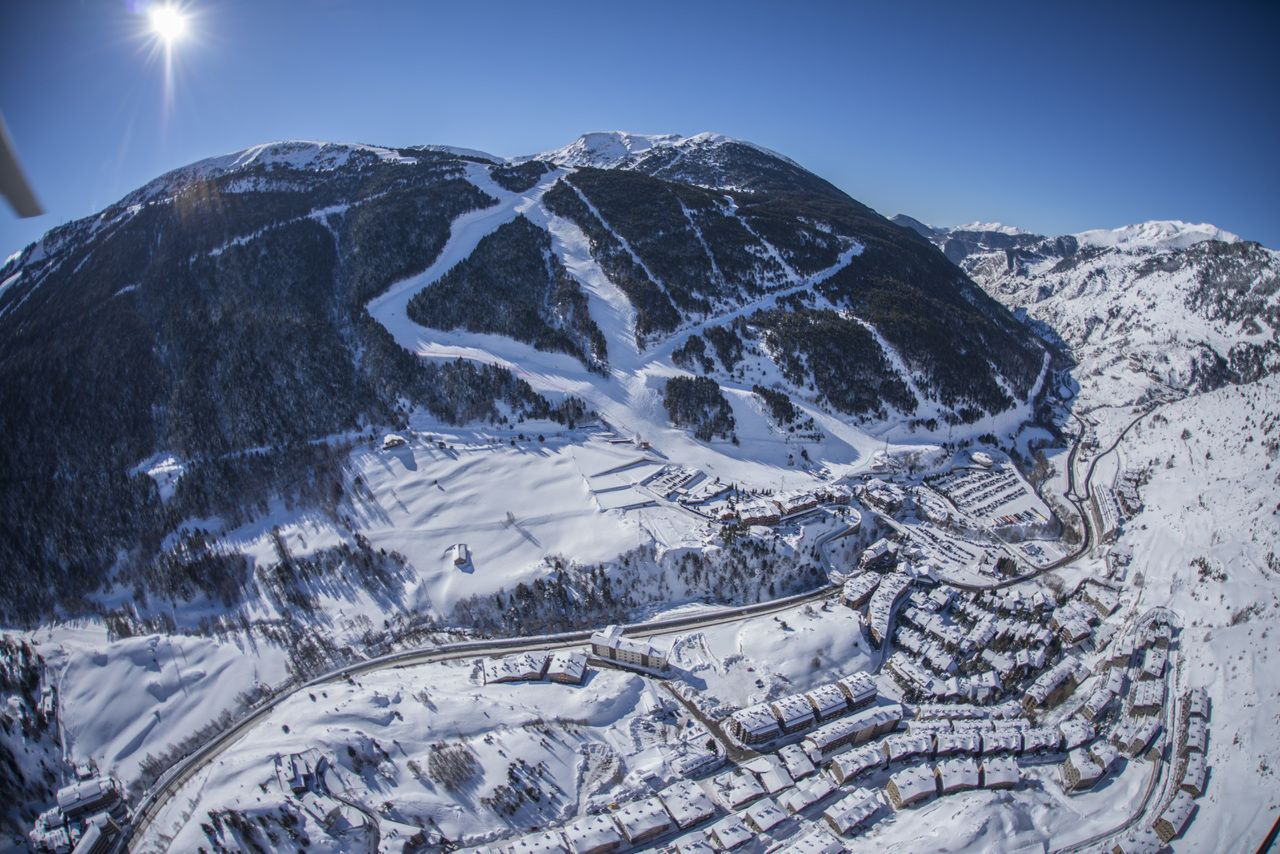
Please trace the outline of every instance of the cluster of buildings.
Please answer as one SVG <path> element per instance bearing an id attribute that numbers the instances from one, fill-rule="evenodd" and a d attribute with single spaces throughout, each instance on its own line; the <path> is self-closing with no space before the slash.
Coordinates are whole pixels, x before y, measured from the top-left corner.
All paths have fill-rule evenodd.
<path id="1" fill-rule="evenodd" d="M 1130 469 L 1123 471 L 1117 479 L 1114 488 L 1114 493 L 1124 514 L 1131 517 L 1141 511 L 1143 506 L 1139 491 L 1146 478 L 1146 473 L 1143 469 Z"/>
<path id="2" fill-rule="evenodd" d="M 866 672 L 859 672 L 807 692 L 790 695 L 744 708 L 727 717 L 724 722 L 725 733 L 743 744 L 756 745 L 772 741 L 780 737 L 804 731 L 820 723 L 834 719 L 869 706 L 876 699 L 877 691 L 874 679 Z"/>
<path id="3" fill-rule="evenodd" d="M 1192 819 L 1195 809 L 1195 801 L 1204 794 L 1208 770 L 1206 759 L 1210 708 L 1208 695 L 1204 688 L 1195 688 L 1186 693 L 1181 702 L 1174 778 L 1177 782 L 1177 789 L 1151 828 L 1163 842 L 1168 843 L 1182 834 Z"/>
<path id="4" fill-rule="evenodd" d="M 1081 724 L 1087 721 L 1091 729 L 1111 723 L 1107 737 L 1095 741 L 1093 735 L 1068 748 L 1070 752 L 1060 767 L 1061 786 L 1069 792 L 1091 788 L 1107 775 L 1122 757 L 1133 759 L 1143 756 L 1157 758 L 1162 730 L 1161 715 L 1166 699 L 1165 673 L 1168 662 L 1168 647 L 1174 629 L 1167 621 L 1156 619 L 1116 640 L 1100 663 L 1093 690 L 1076 710 L 1071 722 Z M 1199 750 L 1200 759 L 1190 764 L 1192 790 L 1203 791 L 1203 749 L 1208 729 L 1201 723 L 1192 725 L 1184 731 L 1184 744 L 1190 745 L 1187 756 Z M 1122 850 L 1159 850 L 1136 836 Z M 1185 703 L 1187 707 L 1201 708 L 1201 701 Z M 1103 607 L 1110 605 L 1110 598 L 1103 596 Z"/>
<path id="5" fill-rule="evenodd" d="M 94 854 L 108 850 L 128 818 L 127 806 L 114 780 L 109 777 L 96 777 L 89 775 L 59 790 L 56 794 L 56 806 L 38 816 L 29 835 L 34 850 L 56 854 Z"/>
<path id="6" fill-rule="evenodd" d="M 612 625 L 590 636 L 591 655 L 601 660 L 626 668 L 645 671 L 660 675 L 667 672 L 669 664 L 669 651 L 660 648 L 647 641 L 625 637 L 620 626 Z"/>
<path id="7" fill-rule="evenodd" d="M 761 496 L 741 501 L 734 505 L 726 505 L 720 515 L 722 521 L 737 521 L 745 525 L 774 525 L 787 518 L 816 508 L 825 504 L 848 505 L 853 497 L 853 490 L 842 484 L 824 484 L 812 489 L 790 490 L 770 496 Z M 855 516 L 852 523 L 855 528 L 861 519 Z"/>
<path id="8" fill-rule="evenodd" d="M 1124 517 L 1114 492 L 1104 484 L 1093 485 L 1090 494 L 1090 504 L 1092 513 L 1100 542 L 1107 543 L 1114 541 L 1118 535 Z"/>
<path id="9" fill-rule="evenodd" d="M 857 488 L 856 493 L 860 501 L 869 507 L 891 516 L 895 514 L 902 508 L 906 498 L 906 492 L 903 487 L 895 483 L 877 478 L 873 478 L 866 481 Z"/>
<path id="10" fill-rule="evenodd" d="M 836 788 L 819 777 L 799 786 L 771 762 L 756 762 L 756 771 L 741 768 L 700 783 L 683 779 L 649 797 L 622 804 L 607 812 L 581 817 L 564 826 L 531 834 L 497 850 L 506 854 L 569 854 L 598 854 L 647 845 L 668 834 L 685 833 L 671 845 L 673 850 L 690 854 L 732 850 L 773 831 L 802 810 L 832 795 Z M 780 850 L 794 854 L 831 854 L 845 850 L 828 830 L 819 827 L 797 834 Z M 826 811 L 847 824 L 854 806 L 846 797 Z M 770 793 L 784 790 L 778 799 Z"/>
<path id="11" fill-rule="evenodd" d="M 587 658 L 585 654 L 570 650 L 561 650 L 556 652 L 540 651 L 523 652 L 485 661 L 484 667 L 485 684 L 548 680 L 564 684 L 581 685 L 587 672 Z"/>
<path id="12" fill-rule="evenodd" d="M 328 759 L 322 756 L 318 750 L 313 749 L 285 756 L 277 755 L 275 761 L 275 770 L 278 782 L 282 791 L 298 795 L 316 789 L 328 765 Z"/>
<path id="13" fill-rule="evenodd" d="M 912 576 L 898 572 L 890 572 L 882 577 L 868 601 L 867 610 L 866 630 L 872 642 L 877 646 L 883 645 L 889 634 L 894 610 L 913 582 Z"/>

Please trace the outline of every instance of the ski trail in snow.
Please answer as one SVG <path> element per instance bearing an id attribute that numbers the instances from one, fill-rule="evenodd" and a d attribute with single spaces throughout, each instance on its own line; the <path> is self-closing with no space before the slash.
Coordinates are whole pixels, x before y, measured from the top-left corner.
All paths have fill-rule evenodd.
<path id="1" fill-rule="evenodd" d="M 676 346 L 678 341 L 692 334 L 700 333 L 711 326 L 730 322 L 739 317 L 745 317 L 759 310 L 774 307 L 779 299 L 817 286 L 851 263 L 853 258 L 861 254 L 863 248 L 861 244 L 857 244 L 841 254 L 834 265 L 808 277 L 802 277 L 792 286 L 774 291 L 739 306 L 731 311 L 706 318 L 696 323 L 676 330 L 662 343 L 649 352 L 650 361 L 668 356 Z"/>
<path id="2" fill-rule="evenodd" d="M 902 376 L 910 391 L 917 401 L 917 407 L 928 403 L 930 398 L 925 395 L 919 387 L 909 367 L 898 352 L 883 336 L 876 327 L 849 312 L 844 312 L 846 317 L 857 322 L 867 330 L 874 338 L 895 370 Z"/>
<path id="3" fill-rule="evenodd" d="M 412 352 L 417 352 L 425 329 L 407 318 L 407 305 L 415 294 L 437 281 L 453 267 L 471 254 L 481 240 L 518 216 L 535 208 L 543 195 L 566 171 L 559 169 L 549 172 L 532 188 L 524 193 L 511 193 L 498 186 L 489 175 L 487 165 L 467 164 L 465 176 L 473 185 L 499 200 L 496 205 L 462 214 L 451 223 L 449 238 L 437 258 L 426 270 L 394 284 L 383 293 L 369 302 L 366 307 L 370 314 L 391 332 L 398 343 Z"/>
<path id="4" fill-rule="evenodd" d="M 768 255 L 778 263 L 792 282 L 798 282 L 802 278 L 773 245 L 752 228 L 746 220 L 737 214 L 737 206 L 731 196 L 725 196 L 729 204 L 729 212 L 743 227 L 749 234 L 763 245 Z M 861 253 L 861 244 L 857 244 L 857 254 Z"/>
<path id="5" fill-rule="evenodd" d="M 545 228 L 552 240 L 552 250 L 572 276 L 581 284 L 587 296 L 589 313 L 604 334 L 607 343 L 609 364 L 613 375 L 618 376 L 635 371 L 642 365 L 636 343 L 636 313 L 629 299 L 607 276 L 591 254 L 587 236 L 575 222 L 553 215 L 539 204 L 536 218 L 530 217 Z"/>
<path id="6" fill-rule="evenodd" d="M 437 339 L 461 339 L 459 351 L 476 350 L 475 343 L 507 342 L 493 351 L 499 353 L 508 350 L 511 340 L 500 335 L 462 334 L 428 330 L 408 318 L 408 304 L 416 293 L 436 282 L 474 251 L 479 242 L 520 215 L 536 210 L 543 195 L 565 172 L 559 168 L 544 175 L 534 187 L 523 193 L 507 192 L 489 177 L 488 166 L 467 163 L 466 178 L 479 189 L 498 199 L 498 204 L 470 211 L 453 220 L 447 241 L 433 263 L 420 273 L 401 280 L 367 303 L 369 314 L 390 332 L 400 346 L 411 352 L 429 355 L 422 350 L 422 344 L 431 342 L 423 335 L 432 335 Z M 534 365 L 550 356 L 525 345 L 525 350 L 538 353 Z M 458 356 L 475 357 L 474 353 L 456 352 Z M 455 355 L 437 351 L 430 355 Z M 491 358 L 480 361 L 499 361 Z"/>
<path id="7" fill-rule="evenodd" d="M 705 240 L 703 233 L 692 217 L 691 213 L 683 201 L 677 199 L 684 217 L 693 231 L 699 243 L 707 257 L 712 269 L 714 277 L 722 291 L 727 284 L 725 277 L 719 267 L 709 246 Z"/>
<path id="8" fill-rule="evenodd" d="M 665 285 L 647 266 L 624 238 L 618 234 L 595 206 L 590 202 L 582 191 L 570 182 L 566 182 L 592 214 L 601 224 L 603 228 L 619 242 L 637 266 L 641 268 L 648 278 L 660 289 L 666 294 L 668 293 Z"/>

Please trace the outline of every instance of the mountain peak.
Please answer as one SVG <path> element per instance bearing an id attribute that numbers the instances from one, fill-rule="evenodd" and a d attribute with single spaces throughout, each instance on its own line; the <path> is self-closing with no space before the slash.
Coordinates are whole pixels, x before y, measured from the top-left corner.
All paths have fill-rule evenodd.
<path id="1" fill-rule="evenodd" d="M 969 223 L 958 225 L 950 229 L 950 231 L 983 232 L 993 232 L 1013 236 L 1027 233 L 1023 229 L 998 222 L 990 222 L 974 221 Z"/>
<path id="2" fill-rule="evenodd" d="M 564 147 L 538 153 L 518 160 L 538 159 L 564 166 L 578 167 L 615 168 L 624 164 L 632 158 L 666 148 L 695 148 L 714 149 L 726 144 L 735 144 L 745 146 L 795 166 L 795 162 L 763 146 L 712 132 L 702 132 L 689 136 L 674 134 L 644 134 L 618 130 L 586 133 Z"/>
<path id="3" fill-rule="evenodd" d="M 1184 249 L 1201 242 L 1212 240 L 1230 243 L 1240 242 L 1242 237 L 1207 223 L 1194 224 L 1178 220 L 1153 220 L 1112 229 L 1096 229 L 1084 231 L 1074 235 L 1081 245 L 1127 249 L 1156 249 L 1163 250 Z"/>

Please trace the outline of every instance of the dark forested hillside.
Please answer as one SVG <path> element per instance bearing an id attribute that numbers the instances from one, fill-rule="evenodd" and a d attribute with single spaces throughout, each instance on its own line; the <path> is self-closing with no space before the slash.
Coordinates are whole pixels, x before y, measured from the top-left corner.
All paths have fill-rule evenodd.
<path id="1" fill-rule="evenodd" d="M 241 520 L 271 499 L 333 509 L 342 490 L 342 455 L 355 436 L 402 424 L 418 408 L 447 423 L 549 417 L 569 424 L 584 418 L 585 406 L 573 398 L 553 406 L 510 371 L 472 361 L 423 360 L 406 349 L 364 307 L 393 284 L 427 269 L 441 252 L 459 215 L 501 203 L 538 204 L 584 231 L 594 260 L 632 305 L 638 348 L 646 354 L 697 322 L 701 332 L 674 343 L 674 362 L 700 377 L 672 379 L 665 398 L 671 420 L 703 438 L 734 436 L 733 412 L 711 375 L 740 373 L 746 357 L 773 359 L 792 388 L 761 395 L 780 425 L 796 428 L 787 393 L 855 419 L 909 417 L 918 407 L 912 384 L 956 422 L 1007 408 L 1033 388 L 1042 353 L 1027 331 L 916 232 L 899 227 L 794 163 L 751 145 L 707 136 L 659 146 L 596 169 L 589 157 L 569 168 L 555 154 L 513 163 L 441 149 L 278 143 L 204 161 L 162 176 L 96 216 L 57 228 L 0 268 L 0 564 L 0 617 L 35 617 L 57 603 L 74 610 L 108 576 L 155 579 L 155 568 L 194 561 L 214 575 L 205 593 L 225 596 L 244 567 L 215 553 L 160 554 L 161 545 L 181 520 L 211 516 Z M 575 357 L 607 383 L 608 352 L 583 285 L 567 271 L 539 217 L 519 217 L 479 237 L 474 251 L 409 301 L 409 317 L 423 326 L 501 335 Z M 167 501 L 139 465 L 160 453 L 178 456 L 188 472 Z M 553 168 L 564 169 L 547 192 L 532 193 Z"/>
<path id="2" fill-rule="evenodd" d="M 247 448 L 276 448 L 370 425 L 399 422 L 401 400 L 420 405 L 452 423 L 498 416 L 497 400 L 518 414 L 561 415 L 508 371 L 467 362 L 427 363 L 402 350 L 362 307 L 367 299 L 435 259 L 457 214 L 492 202 L 462 177 L 457 159 L 423 151 L 411 162 L 386 163 L 358 154 L 323 177 L 278 163 L 220 174 L 162 178 L 93 219 L 59 228 L 0 271 L 0 281 L 19 274 L 0 295 L 0 564 L 0 606 L 10 616 L 28 616 L 92 590 L 122 554 L 144 559 L 187 508 L 181 498 L 164 505 L 149 478 L 131 472 L 138 462 L 161 449 L 198 462 Z M 184 480 L 183 489 L 195 495 L 214 488 L 197 464 Z"/>
<path id="3" fill-rule="evenodd" d="M 550 236 L 521 215 L 484 238 L 469 257 L 447 272 L 440 280 L 416 294 L 408 305 L 409 317 L 424 326 L 445 329 L 463 328 L 475 332 L 500 334 L 532 344 L 535 348 L 569 353 L 595 369 L 602 369 L 608 357 L 603 333 L 589 315 L 586 296 L 581 287 L 552 252 Z"/>
<path id="4" fill-rule="evenodd" d="M 735 420 L 730 406 L 718 384 L 706 377 L 671 377 L 666 384 L 664 394 L 664 405 L 669 418 L 674 425 L 687 428 L 699 439 L 706 441 L 716 438 L 734 438 Z"/>

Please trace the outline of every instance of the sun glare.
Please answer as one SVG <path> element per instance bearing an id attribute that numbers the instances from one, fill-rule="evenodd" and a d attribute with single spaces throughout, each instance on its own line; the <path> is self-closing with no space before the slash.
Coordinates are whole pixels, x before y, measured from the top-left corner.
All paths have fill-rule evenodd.
<path id="1" fill-rule="evenodd" d="M 171 45 L 186 33 L 187 26 L 185 17 L 180 10 L 173 6 L 165 4 L 156 4 L 149 9 L 148 15 L 152 32 L 167 45 Z"/>

